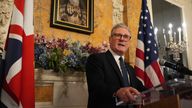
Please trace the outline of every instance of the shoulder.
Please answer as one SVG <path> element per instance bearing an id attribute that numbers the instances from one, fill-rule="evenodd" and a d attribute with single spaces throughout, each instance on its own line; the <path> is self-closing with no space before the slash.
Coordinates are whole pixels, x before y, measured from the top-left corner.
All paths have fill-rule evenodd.
<path id="1" fill-rule="evenodd" d="M 100 62 L 111 61 L 109 60 L 113 58 L 113 57 L 111 53 L 109 52 L 111 51 L 105 51 L 107 52 L 97 53 L 96 53 L 89 55 L 88 59 L 87 57 L 87 62 Z"/>
<path id="2" fill-rule="evenodd" d="M 108 51 L 100 53 L 96 53 L 89 55 L 88 59 L 91 58 L 105 58 L 112 57 L 112 55 L 110 51 L 108 49 Z"/>
<path id="3" fill-rule="evenodd" d="M 105 55 L 105 53 L 95 53 L 93 54 L 92 54 L 88 56 L 88 60 L 93 59 L 99 59 L 104 57 Z"/>
<path id="4" fill-rule="evenodd" d="M 86 64 L 86 68 L 91 70 L 95 67 L 99 67 L 102 66 L 102 65 L 105 60 L 103 59 L 105 58 L 104 55 L 106 54 L 102 53 L 96 53 L 89 55 L 89 57 L 87 59 Z"/>

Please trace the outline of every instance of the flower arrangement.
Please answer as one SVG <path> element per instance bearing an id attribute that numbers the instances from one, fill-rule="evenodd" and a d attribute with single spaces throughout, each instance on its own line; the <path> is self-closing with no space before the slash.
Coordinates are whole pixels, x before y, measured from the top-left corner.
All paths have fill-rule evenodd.
<path id="1" fill-rule="evenodd" d="M 38 68 L 48 69 L 52 69 L 56 72 L 60 72 L 62 73 L 67 72 L 80 71 L 84 72 L 85 70 L 85 64 L 88 56 L 93 53 L 97 53 L 105 51 L 108 49 L 108 44 L 105 43 L 107 42 L 103 42 L 102 46 L 98 47 L 93 47 L 93 45 L 89 42 L 82 44 L 78 41 L 73 42 L 70 38 L 64 39 L 53 39 L 48 41 L 45 37 L 46 36 L 41 36 L 37 34 L 35 36 L 35 67 Z"/>

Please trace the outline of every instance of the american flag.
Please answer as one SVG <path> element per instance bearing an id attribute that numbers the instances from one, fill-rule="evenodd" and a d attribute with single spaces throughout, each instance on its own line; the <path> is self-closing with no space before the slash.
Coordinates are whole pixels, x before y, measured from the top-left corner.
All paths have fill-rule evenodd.
<path id="1" fill-rule="evenodd" d="M 35 108 L 34 93 L 34 47 L 33 30 L 34 32 L 33 23 L 33 0 L 14 0 L 12 15 L 11 22 L 9 28 L 8 36 L 6 41 L 5 50 L 3 57 L 3 61 L 0 68 L 1 70 L 2 85 L 1 94 L 1 104 L 0 108 Z"/>
<path id="2" fill-rule="evenodd" d="M 147 2 L 146 0 L 142 0 L 142 8 L 140 18 L 139 28 L 138 35 L 138 41 L 136 51 L 136 58 L 135 71 L 137 76 L 143 83 L 147 88 L 150 88 L 163 83 L 164 82 L 164 78 L 163 73 L 160 68 L 158 54 L 158 48 L 157 44 L 155 40 L 154 32 L 152 24 L 151 25 L 150 14 L 147 6 Z"/>

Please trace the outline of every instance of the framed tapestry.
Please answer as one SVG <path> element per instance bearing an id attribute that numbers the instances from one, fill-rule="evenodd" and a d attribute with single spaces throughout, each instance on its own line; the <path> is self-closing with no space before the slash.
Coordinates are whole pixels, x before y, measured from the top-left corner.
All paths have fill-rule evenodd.
<path id="1" fill-rule="evenodd" d="M 88 34 L 93 33 L 93 17 L 94 1 L 92 0 L 52 0 L 51 5 L 51 17 L 50 26 L 53 27 L 61 29 L 73 31 L 77 32 L 84 33 Z"/>

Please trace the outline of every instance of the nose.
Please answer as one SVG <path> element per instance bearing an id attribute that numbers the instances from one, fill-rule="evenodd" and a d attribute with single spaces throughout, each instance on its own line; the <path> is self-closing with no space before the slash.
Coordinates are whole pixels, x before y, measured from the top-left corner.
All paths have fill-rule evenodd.
<path id="1" fill-rule="evenodd" d="M 120 35 L 120 39 L 124 39 L 124 36 L 122 35 Z"/>

